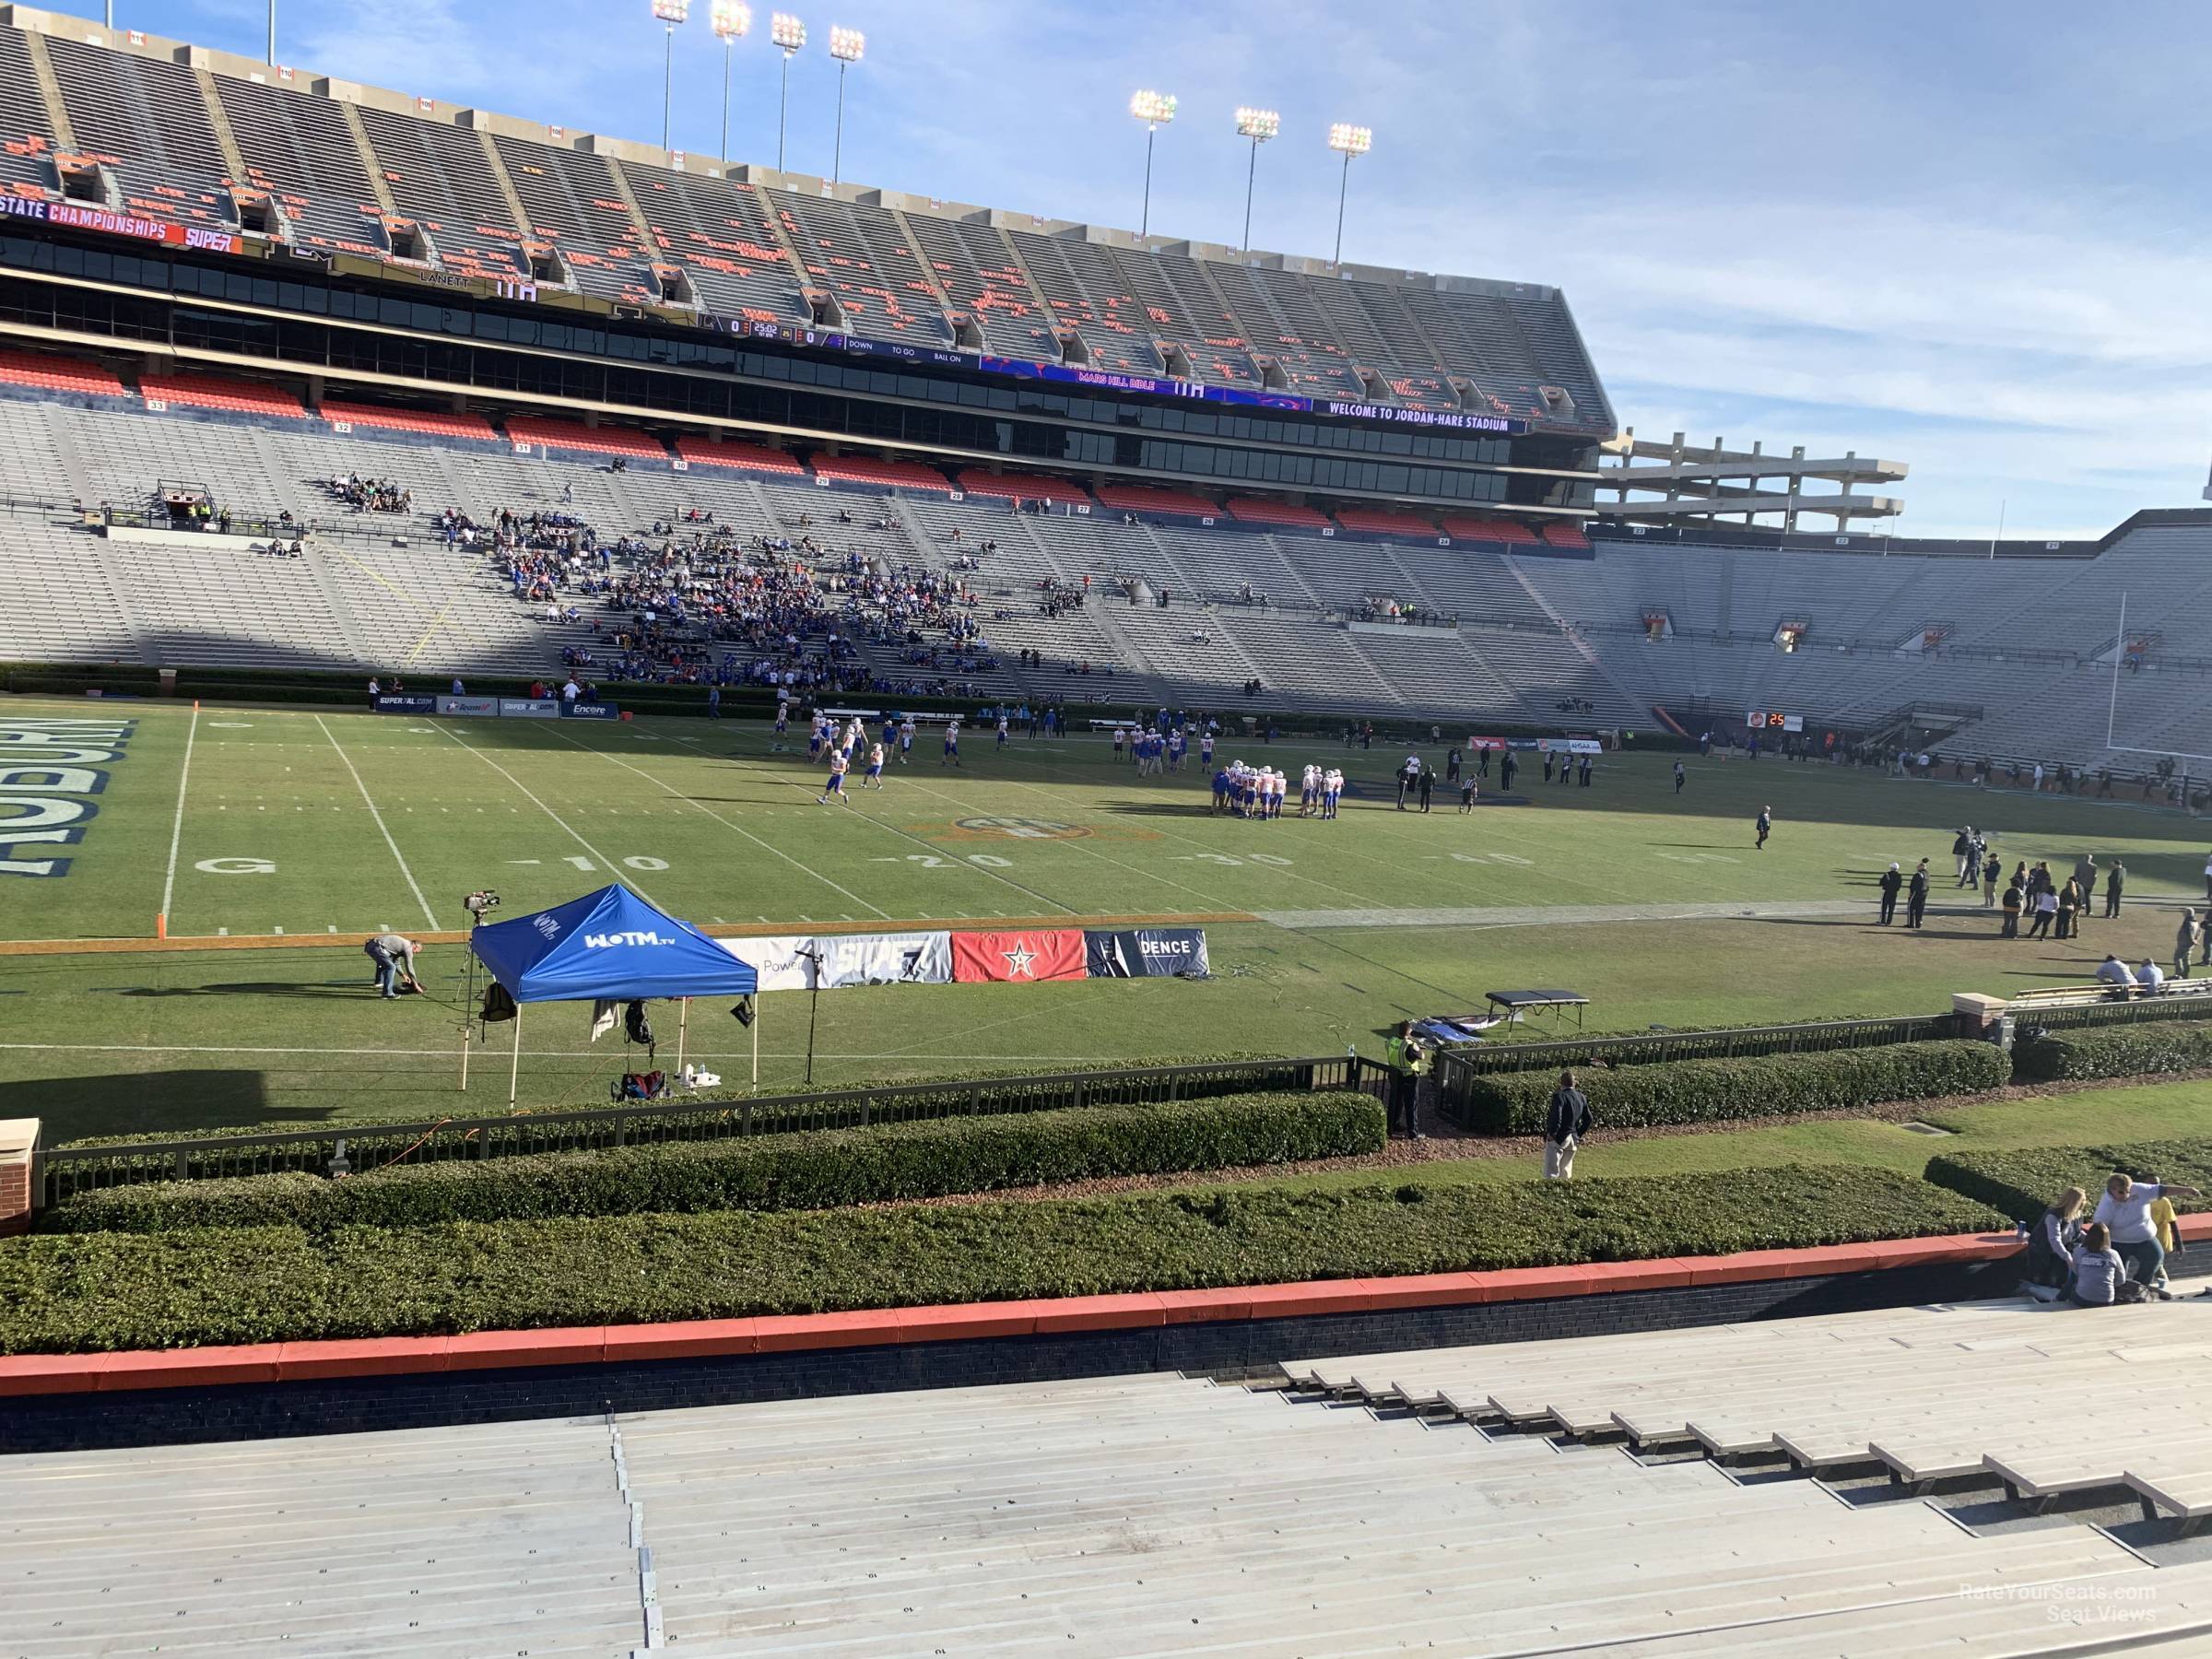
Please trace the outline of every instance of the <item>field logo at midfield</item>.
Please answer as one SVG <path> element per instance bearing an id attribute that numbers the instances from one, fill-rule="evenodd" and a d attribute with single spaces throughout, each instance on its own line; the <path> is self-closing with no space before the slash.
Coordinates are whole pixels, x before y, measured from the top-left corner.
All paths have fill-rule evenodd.
<path id="1" fill-rule="evenodd" d="M 26 847 L 77 844 L 99 808 L 90 797 L 105 793 L 110 769 L 122 759 L 136 723 L 125 720 L 28 719 L 0 722 L 0 876 L 58 877 L 67 874 L 71 858 L 22 856 Z"/>
<path id="2" fill-rule="evenodd" d="M 957 820 L 953 828 L 956 836 L 999 836 L 1029 840 L 1069 840 L 1088 837 L 1092 832 L 1089 829 L 1041 818 L 1016 817 L 976 817 Z"/>

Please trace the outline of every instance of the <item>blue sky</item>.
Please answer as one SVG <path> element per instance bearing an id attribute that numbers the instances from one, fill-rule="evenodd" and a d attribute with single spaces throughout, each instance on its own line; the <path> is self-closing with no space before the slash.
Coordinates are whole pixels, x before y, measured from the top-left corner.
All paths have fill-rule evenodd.
<path id="1" fill-rule="evenodd" d="M 1495 4 L 1488 0 L 1065 3 L 1054 0 L 794 0 L 814 38 L 792 68 L 791 167 L 828 171 L 836 76 L 824 50 L 831 22 L 865 29 L 869 57 L 851 76 L 843 168 L 849 179 L 938 197 L 1123 227 L 1137 223 L 1144 134 L 1124 108 L 1140 85 L 1179 95 L 1181 119 L 1160 136 L 1151 218 L 1155 232 L 1233 243 L 1241 230 L 1246 149 L 1231 127 L 1240 102 L 1279 109 L 1284 134 L 1260 154 L 1255 246 L 1326 256 L 1338 179 L 1323 135 L 1335 119 L 1372 125 L 1374 153 L 1353 166 L 1347 260 L 1558 284 L 1567 292 L 1621 419 L 1642 434 L 1873 453 L 1911 464 L 1900 532 L 1989 535 L 2003 510 L 2007 535 L 2100 533 L 2136 508 L 2196 502 L 2212 450 L 2212 234 L 2202 208 L 2212 130 L 2212 16 L 2201 5 L 1941 4 Z M 283 0 L 279 56 L 300 67 L 567 126 L 653 141 L 660 132 L 663 34 L 639 0 Z M 259 56 L 265 11 L 257 0 L 117 0 L 117 24 Z M 722 58 L 699 0 L 677 42 L 676 143 L 710 156 L 718 147 Z M 732 159 L 774 161 L 777 69 L 763 3 L 735 60 Z"/>

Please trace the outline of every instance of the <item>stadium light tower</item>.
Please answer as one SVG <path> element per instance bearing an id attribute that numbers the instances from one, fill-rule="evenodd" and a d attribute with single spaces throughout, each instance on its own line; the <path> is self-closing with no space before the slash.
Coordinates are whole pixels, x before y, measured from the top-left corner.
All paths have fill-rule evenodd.
<path id="1" fill-rule="evenodd" d="M 1249 252 L 1253 188 L 1256 179 L 1256 157 L 1259 145 L 1278 135 L 1281 117 L 1277 112 L 1240 106 L 1236 112 L 1236 131 L 1250 140 L 1251 147 L 1242 248 Z"/>
<path id="2" fill-rule="evenodd" d="M 1130 113 L 1135 118 L 1147 124 L 1147 136 L 1142 217 L 1140 220 L 1140 239 L 1148 232 L 1149 185 L 1152 169 L 1154 141 L 1158 129 L 1173 122 L 1178 109 L 1178 98 L 1144 88 L 1133 94 L 1130 104 Z"/>
<path id="3" fill-rule="evenodd" d="M 691 0 L 652 0 L 652 15 L 665 23 L 667 41 L 665 68 L 663 148 L 667 151 L 671 145 L 672 91 L 673 80 L 673 38 L 676 28 L 688 20 Z"/>
<path id="4" fill-rule="evenodd" d="M 712 31 L 725 47 L 725 63 L 723 92 L 721 159 L 727 163 L 731 74 L 731 65 L 735 41 L 748 33 L 751 21 L 751 7 L 741 0 L 712 0 L 711 25 Z"/>
<path id="5" fill-rule="evenodd" d="M 1331 264 L 1340 265 L 1343 227 L 1350 162 L 1355 157 L 1368 154 L 1371 147 L 1371 128 L 1336 122 L 1329 129 L 1328 147 L 1344 157 L 1335 254 Z"/>
<path id="6" fill-rule="evenodd" d="M 841 173 L 841 126 L 846 72 L 852 65 L 861 61 L 865 51 L 865 36 L 859 30 L 832 26 L 830 32 L 829 52 L 839 66 L 839 76 L 833 164 L 832 183 L 838 182 Z"/>
<path id="7" fill-rule="evenodd" d="M 771 15 L 771 37 L 772 41 L 782 53 L 782 88 L 780 103 L 777 170 L 781 173 L 784 169 L 785 137 L 788 105 L 788 75 L 791 59 L 806 44 L 807 33 L 805 24 L 794 15 L 778 12 Z"/>

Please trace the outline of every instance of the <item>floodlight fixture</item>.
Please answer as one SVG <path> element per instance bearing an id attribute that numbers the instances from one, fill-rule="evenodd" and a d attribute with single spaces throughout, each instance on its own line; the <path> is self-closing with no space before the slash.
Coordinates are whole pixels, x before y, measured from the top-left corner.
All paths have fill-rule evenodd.
<path id="1" fill-rule="evenodd" d="M 1147 131 L 1143 206 L 1140 220 L 1140 239 L 1148 232 L 1149 185 L 1151 176 L 1155 137 L 1159 127 L 1173 123 L 1180 102 L 1175 96 L 1148 89 L 1140 89 L 1132 95 L 1129 107 L 1132 116 L 1146 123 Z"/>
<path id="2" fill-rule="evenodd" d="M 853 65 L 861 61 L 865 49 L 865 36 L 859 30 L 833 25 L 830 30 L 829 52 L 838 65 L 839 74 L 833 157 L 832 183 L 838 182 L 841 176 L 841 130 L 846 73 Z"/>
<path id="3" fill-rule="evenodd" d="M 665 25 L 666 41 L 665 63 L 663 148 L 667 151 L 671 146 L 673 69 L 673 39 L 676 29 L 688 19 L 691 0 L 652 0 L 652 15 Z"/>
<path id="4" fill-rule="evenodd" d="M 1236 112 L 1236 131 L 1250 141 L 1251 150 L 1248 171 L 1247 196 L 1242 247 L 1249 252 L 1253 190 L 1256 180 L 1256 155 L 1260 144 L 1277 137 L 1280 130 L 1280 116 L 1277 112 L 1249 107 L 1239 107 Z"/>
<path id="5" fill-rule="evenodd" d="M 723 94 L 721 157 L 725 165 L 728 159 L 728 141 L 732 58 L 735 42 L 749 32 L 752 19 L 751 7 L 743 0 L 712 0 L 711 25 L 712 31 L 724 46 L 725 59 Z"/>
<path id="6" fill-rule="evenodd" d="M 1335 254 L 1331 264 L 1340 265 L 1342 240 L 1350 161 L 1356 157 L 1367 155 L 1372 147 L 1372 128 L 1344 123 L 1335 123 L 1329 129 L 1327 143 L 1329 147 L 1344 157 Z"/>
<path id="7" fill-rule="evenodd" d="M 771 40 L 782 53 L 780 101 L 777 171 L 782 172 L 784 166 L 788 105 L 789 69 L 792 59 L 806 43 L 807 32 L 805 23 L 793 14 L 774 12 L 771 20 Z"/>

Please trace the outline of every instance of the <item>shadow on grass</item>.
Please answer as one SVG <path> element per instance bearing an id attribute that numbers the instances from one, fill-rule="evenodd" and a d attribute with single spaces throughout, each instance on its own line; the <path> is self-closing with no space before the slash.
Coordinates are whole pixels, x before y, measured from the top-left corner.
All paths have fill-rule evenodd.
<path id="1" fill-rule="evenodd" d="M 0 1082 L 0 1117 L 35 1117 L 42 1120 L 41 1144 L 52 1145 L 84 1136 L 155 1132 L 186 1135 L 246 1124 L 282 1120 L 313 1127 L 328 1120 L 328 1112 L 272 1109 L 264 1072 L 255 1069 L 180 1069 Z"/>
<path id="2" fill-rule="evenodd" d="M 124 996 L 159 999 L 232 994 L 357 999 L 375 994 L 373 986 L 364 982 L 347 980 L 323 982 L 222 982 L 186 986 L 124 988 L 116 993 Z"/>

